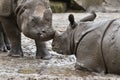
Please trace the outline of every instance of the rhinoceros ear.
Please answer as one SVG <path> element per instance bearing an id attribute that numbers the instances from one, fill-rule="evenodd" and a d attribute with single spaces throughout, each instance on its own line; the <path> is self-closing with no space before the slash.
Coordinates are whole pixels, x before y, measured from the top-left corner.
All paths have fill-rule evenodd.
<path id="1" fill-rule="evenodd" d="M 44 13 L 43 20 L 47 23 L 51 23 L 52 21 L 52 12 L 50 8 L 49 8 L 47 9 L 46 9 Z"/>
<path id="2" fill-rule="evenodd" d="M 26 9 L 27 11 L 27 9 L 26 5 L 22 4 L 21 4 L 17 6 L 14 12 L 16 15 L 21 15 Z M 27 13 L 27 15 L 28 15 L 28 14 Z"/>
<path id="3" fill-rule="evenodd" d="M 74 19 L 74 15 L 72 14 L 71 13 L 68 17 L 68 19 L 70 23 L 70 27 L 74 29 L 76 27 L 76 23 Z"/>
<path id="4" fill-rule="evenodd" d="M 11 14 L 12 10 L 12 0 L 0 0 L 0 16 L 9 16 Z"/>

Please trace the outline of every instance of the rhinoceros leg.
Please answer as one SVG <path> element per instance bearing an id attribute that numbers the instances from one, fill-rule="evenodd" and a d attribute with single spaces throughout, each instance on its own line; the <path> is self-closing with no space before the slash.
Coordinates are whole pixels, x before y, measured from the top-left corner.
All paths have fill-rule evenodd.
<path id="1" fill-rule="evenodd" d="M 10 42 L 5 32 L 3 30 L 4 42 L 7 49 L 8 50 L 10 50 L 11 46 L 10 47 Z"/>
<path id="2" fill-rule="evenodd" d="M 45 42 L 40 42 L 39 40 L 35 40 L 37 52 L 36 50 L 36 58 L 38 59 L 42 58 L 40 59 L 43 59 L 47 60 L 51 58 L 51 55 L 48 51 L 46 47 L 46 46 Z"/>
<path id="3" fill-rule="evenodd" d="M 7 18 L 3 17 L 5 18 L 1 17 L 0 18 L 2 22 L 3 26 L 3 27 L 7 35 L 10 40 L 11 45 L 11 49 L 9 53 L 9 56 L 15 57 L 19 57 L 24 55 L 23 54 L 21 47 L 21 35 L 16 22 L 14 19 L 14 17 L 5 17 Z"/>
<path id="4" fill-rule="evenodd" d="M 0 51 L 5 52 L 7 51 L 4 41 L 4 37 L 3 30 L 1 23 L 0 24 Z"/>

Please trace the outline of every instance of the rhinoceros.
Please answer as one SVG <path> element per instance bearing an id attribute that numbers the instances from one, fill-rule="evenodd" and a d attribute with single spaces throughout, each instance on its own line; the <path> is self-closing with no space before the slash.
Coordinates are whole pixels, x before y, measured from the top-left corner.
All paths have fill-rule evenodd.
<path id="1" fill-rule="evenodd" d="M 45 40 L 46 41 L 52 39 L 55 32 L 53 28 L 52 27 L 52 12 L 49 4 L 49 0 L 0 0 L 0 21 L 2 25 L 1 28 L 2 26 L 4 30 L 7 35 L 8 39 L 9 38 L 11 46 L 11 49 L 8 56 L 17 57 L 23 56 L 23 52 L 21 48 L 21 32 L 26 36 L 29 38 L 34 39 L 36 44 L 37 51 L 36 52 L 36 58 L 49 59 L 52 57 L 46 48 Z"/>
<path id="2" fill-rule="evenodd" d="M 74 54 L 76 57 L 76 69 L 91 71 L 101 73 L 105 73 L 120 74 L 120 37 L 120 19 L 105 19 L 92 21 L 82 22 L 75 22 L 73 13 L 72 15 L 71 13 L 68 18 L 70 23 L 68 27 L 67 26 L 67 30 L 60 35 L 61 34 L 56 33 L 53 40 L 52 45 L 52 49 L 60 54 L 69 55 L 70 55 Z"/>

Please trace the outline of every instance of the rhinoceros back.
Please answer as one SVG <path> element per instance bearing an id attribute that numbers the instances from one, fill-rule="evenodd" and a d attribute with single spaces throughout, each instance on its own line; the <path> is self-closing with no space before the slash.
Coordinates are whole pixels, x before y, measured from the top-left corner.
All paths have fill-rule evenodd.
<path id="1" fill-rule="evenodd" d="M 83 35 L 79 35 L 74 38 L 80 40 L 81 38 L 81 41 L 79 41 L 76 52 L 77 60 L 77 62 L 81 64 L 80 66 L 81 66 L 89 70 L 94 71 L 100 72 L 105 71 L 106 71 L 106 67 L 105 63 L 106 64 L 103 58 L 102 52 L 101 49 L 101 43 L 104 32 L 109 25 L 110 27 L 110 23 L 111 24 L 113 20 L 107 20 L 103 21 L 98 21 L 87 23 L 86 27 L 90 27 L 89 28 L 83 31 L 82 34 Z M 76 34 L 78 34 L 79 28 L 78 28 L 76 32 Z"/>
<path id="2" fill-rule="evenodd" d="M 0 0 L 0 16 L 9 16 L 11 14 L 12 6 L 12 0 Z"/>
<path id="3" fill-rule="evenodd" d="M 103 41 L 102 45 L 103 43 L 102 49 L 103 47 L 103 52 L 106 63 L 106 65 L 108 69 L 108 73 L 113 73 L 120 74 L 120 19 L 117 19 L 117 20 L 113 22 L 106 32 L 104 37 Z"/>

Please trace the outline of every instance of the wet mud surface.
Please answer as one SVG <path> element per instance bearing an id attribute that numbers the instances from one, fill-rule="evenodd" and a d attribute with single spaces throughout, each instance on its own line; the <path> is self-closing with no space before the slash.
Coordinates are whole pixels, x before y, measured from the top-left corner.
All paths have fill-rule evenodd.
<path id="1" fill-rule="evenodd" d="M 74 55 L 69 56 L 57 54 L 57 53 L 52 51 L 51 46 L 51 44 L 52 40 L 46 43 L 49 50 L 52 55 L 52 59 L 48 60 L 35 59 L 35 54 L 36 48 L 35 50 L 35 45 L 34 41 L 28 38 L 26 38 L 23 34 L 22 36 L 22 46 L 24 54 L 25 57 L 21 58 L 12 58 L 7 56 L 7 53 L 0 53 L 0 80 L 120 80 L 120 76 L 118 75 L 109 74 L 105 74 L 101 73 L 101 74 L 90 72 L 85 71 L 81 71 L 75 70 L 74 66 L 76 61 L 76 59 Z M 65 30 L 66 28 L 69 23 L 67 19 L 67 16 L 71 13 L 67 13 L 65 14 L 54 14 L 53 17 L 53 25 L 54 29 L 60 32 L 66 31 Z M 120 16 L 120 14 L 118 13 L 97 13 L 97 15 L 98 15 L 96 20 L 99 20 L 103 18 L 106 19 L 106 18 L 109 19 L 119 18 Z M 83 17 L 87 15 L 88 15 L 88 13 L 82 14 L 84 13 L 74 13 L 77 22 L 78 21 Z"/>

